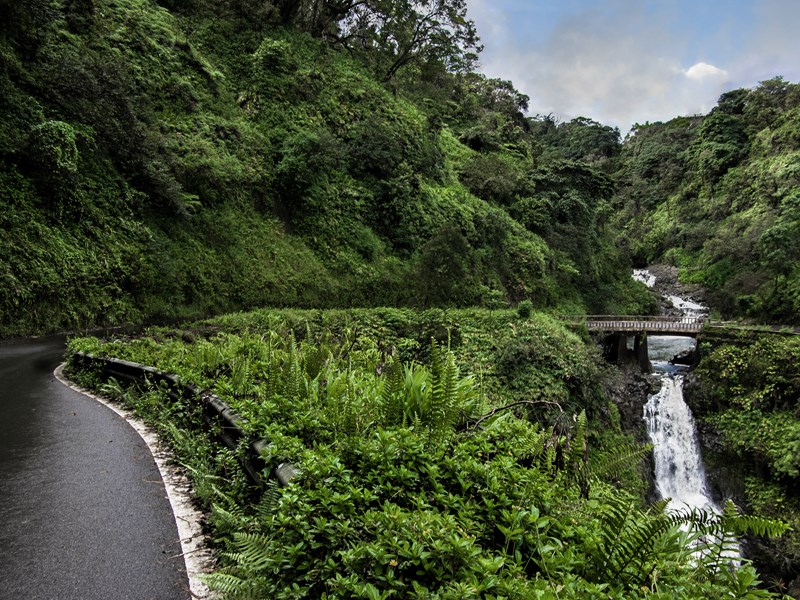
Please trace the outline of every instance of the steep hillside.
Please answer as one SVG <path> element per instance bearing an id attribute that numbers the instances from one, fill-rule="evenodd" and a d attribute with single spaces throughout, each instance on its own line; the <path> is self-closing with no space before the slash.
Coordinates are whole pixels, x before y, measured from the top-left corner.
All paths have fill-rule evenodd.
<path id="1" fill-rule="evenodd" d="M 332 32 L 344 33 L 348 15 L 295 12 L 281 4 L 236 2 L 155 2 L 151 0 L 36 0 L 25 4 L 3 0 L 0 31 L 0 225 L 5 235 L 0 250 L 0 337 L 66 328 L 204 314 L 257 306 L 448 305 L 504 306 L 528 298 L 537 306 L 576 311 L 646 311 L 650 298 L 628 281 L 627 267 L 602 225 L 614 187 L 605 170 L 578 157 L 548 152 L 546 139 L 523 114 L 528 102 L 508 83 L 469 73 L 469 48 L 477 46 L 460 13 L 449 16 L 462 29 L 459 40 L 440 40 L 397 57 L 398 44 L 373 37 L 360 48 L 342 43 Z M 384 33 L 414 15 L 385 14 Z"/>
<path id="2" fill-rule="evenodd" d="M 680 117 L 667 122 L 638 126 L 624 144 L 618 178 L 621 187 L 615 199 L 622 246 L 627 247 L 640 264 L 664 260 L 680 267 L 683 280 L 702 284 L 711 290 L 710 303 L 722 316 L 743 316 L 765 321 L 800 322 L 800 86 L 777 78 L 762 82 L 757 88 L 730 91 L 721 97 L 717 106 L 705 117 Z"/>

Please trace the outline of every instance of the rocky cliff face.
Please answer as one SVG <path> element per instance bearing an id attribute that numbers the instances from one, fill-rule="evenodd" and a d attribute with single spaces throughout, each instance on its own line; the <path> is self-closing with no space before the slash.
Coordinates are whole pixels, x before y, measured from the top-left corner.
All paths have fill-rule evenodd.
<path id="1" fill-rule="evenodd" d="M 620 420 L 623 430 L 635 436 L 636 441 L 646 445 L 649 441 L 643 416 L 644 412 L 644 406 L 651 395 L 657 393 L 661 386 L 660 378 L 656 375 L 641 372 L 636 364 L 620 365 L 617 369 L 617 375 L 609 393 L 620 414 Z M 647 501 L 656 500 L 655 484 L 653 475 L 654 467 L 651 454 L 643 467 L 642 473 L 648 484 Z"/>

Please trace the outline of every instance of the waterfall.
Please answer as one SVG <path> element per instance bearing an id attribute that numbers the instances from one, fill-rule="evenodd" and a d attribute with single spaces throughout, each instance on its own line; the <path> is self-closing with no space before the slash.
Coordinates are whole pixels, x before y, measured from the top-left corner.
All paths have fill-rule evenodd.
<path id="1" fill-rule="evenodd" d="M 720 509 L 711 498 L 708 490 L 693 416 L 683 397 L 683 376 L 680 372 L 689 368 L 670 364 L 670 359 L 682 351 L 694 348 L 696 343 L 693 339 L 680 336 L 652 336 L 648 339 L 649 355 L 654 371 L 661 373 L 661 388 L 659 392 L 650 396 L 644 407 L 644 417 L 648 435 L 653 445 L 656 490 L 661 498 L 670 498 L 669 510 L 699 509 L 719 513 Z M 701 316 L 708 313 L 706 307 L 687 299 L 669 295 L 669 299 L 674 307 L 679 309 L 684 316 Z M 739 564 L 741 554 L 737 544 L 726 548 L 723 553 L 732 565 Z M 646 270 L 634 272 L 634 277 L 652 288 L 656 278 Z"/>
<path id="2" fill-rule="evenodd" d="M 655 476 L 657 491 L 662 498 L 671 498 L 670 508 L 700 508 L 718 511 L 718 508 L 709 497 L 693 417 L 683 398 L 683 376 L 665 373 L 662 376 L 662 386 L 659 392 L 651 396 L 643 409 L 648 433 L 654 448 Z"/>
<path id="3" fill-rule="evenodd" d="M 678 336 L 651 336 L 648 340 L 651 362 L 655 371 L 661 373 L 661 390 L 650 397 L 644 408 L 644 414 L 648 435 L 654 447 L 655 477 L 656 488 L 661 498 L 671 498 L 670 509 L 699 508 L 718 511 L 708 492 L 693 416 L 683 397 L 683 378 L 680 367 L 671 365 L 668 361 L 681 351 L 694 348 L 696 342 L 690 338 Z M 705 307 L 686 299 L 669 295 L 670 302 L 686 316 L 695 316 L 707 312 Z M 645 270 L 636 270 L 634 277 L 652 287 L 656 278 Z"/>
<path id="4" fill-rule="evenodd" d="M 654 287 L 656 279 L 656 277 L 646 269 L 633 269 L 633 277 L 634 279 L 643 283 L 650 288 Z"/>

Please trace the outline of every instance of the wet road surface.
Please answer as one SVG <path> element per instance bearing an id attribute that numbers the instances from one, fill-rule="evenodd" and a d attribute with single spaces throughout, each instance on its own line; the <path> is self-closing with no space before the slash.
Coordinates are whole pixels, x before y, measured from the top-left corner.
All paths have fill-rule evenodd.
<path id="1" fill-rule="evenodd" d="M 144 442 L 124 420 L 108 408 L 64 386 L 51 374 L 63 355 L 63 339 L 47 338 L 0 344 L 0 598 L 53 600 L 58 599 L 94 600 L 123 599 L 184 600 L 190 597 L 177 529 L 160 475 Z"/>

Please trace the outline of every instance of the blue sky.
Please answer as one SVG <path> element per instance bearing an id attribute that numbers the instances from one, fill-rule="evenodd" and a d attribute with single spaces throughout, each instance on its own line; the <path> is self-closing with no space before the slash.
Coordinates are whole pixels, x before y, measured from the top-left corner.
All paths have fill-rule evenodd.
<path id="1" fill-rule="evenodd" d="M 563 121 L 582 115 L 619 128 L 624 135 L 633 123 L 664 120 L 681 115 L 705 113 L 713 107 L 721 93 L 731 89 L 753 86 L 778 74 L 793 82 L 800 82 L 800 0 L 467 0 L 470 18 L 475 21 L 485 49 L 481 57 L 481 70 L 489 76 L 510 79 L 518 89 L 531 97 L 530 114 L 552 114 Z"/>

